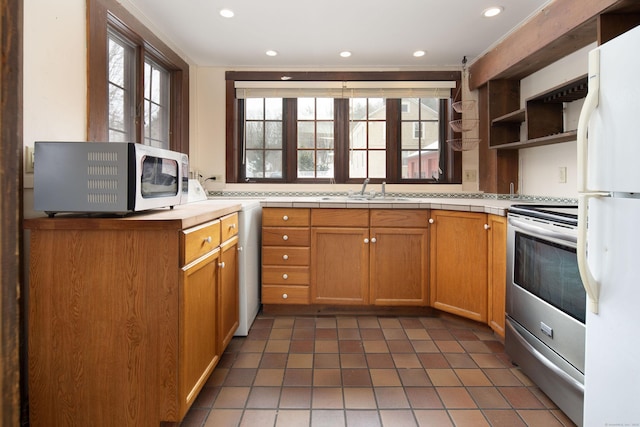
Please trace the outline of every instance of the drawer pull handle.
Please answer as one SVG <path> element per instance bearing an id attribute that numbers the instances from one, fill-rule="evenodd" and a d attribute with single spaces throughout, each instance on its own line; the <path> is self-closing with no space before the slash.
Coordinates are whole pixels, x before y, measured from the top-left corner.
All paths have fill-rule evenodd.
<path id="1" fill-rule="evenodd" d="M 209 236 L 203 240 L 205 241 L 203 242 L 207 243 L 211 243 L 212 242 L 212 238 L 213 237 Z"/>
<path id="2" fill-rule="evenodd" d="M 288 279 L 288 274 L 284 273 L 282 276 L 283 279 L 286 280 Z"/>
<path id="3" fill-rule="evenodd" d="M 286 254 L 285 254 L 282 256 L 283 260 L 288 260 L 289 258 L 290 257 Z"/>
<path id="4" fill-rule="evenodd" d="M 284 215 L 283 218 L 284 221 L 288 221 L 289 219 L 290 218 L 286 215 Z"/>
<path id="5" fill-rule="evenodd" d="M 225 262 L 222 262 L 218 264 L 220 268 L 225 268 Z"/>
<path id="6" fill-rule="evenodd" d="M 288 294 L 284 293 L 283 295 L 282 293 L 282 298 L 285 299 L 289 298 L 288 297 Z"/>
<path id="7" fill-rule="evenodd" d="M 290 238 L 289 237 L 288 235 L 283 235 L 282 239 L 286 241 Z"/>

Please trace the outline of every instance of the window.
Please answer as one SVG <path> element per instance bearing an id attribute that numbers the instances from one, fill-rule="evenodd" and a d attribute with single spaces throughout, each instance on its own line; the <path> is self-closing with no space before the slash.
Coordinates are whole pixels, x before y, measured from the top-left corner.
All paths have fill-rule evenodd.
<path id="1" fill-rule="evenodd" d="M 90 141 L 129 141 L 170 149 L 188 154 L 188 64 L 131 15 L 115 0 L 87 0 L 88 18 L 88 110 L 87 133 Z"/>
<path id="2" fill-rule="evenodd" d="M 402 105 L 409 105 L 407 109 L 402 111 L 401 118 L 401 135 L 402 179 L 415 179 L 440 178 L 440 150 L 441 146 L 440 123 L 440 100 L 433 98 L 402 98 Z"/>
<path id="3" fill-rule="evenodd" d="M 367 73 L 356 73 L 365 77 L 355 82 L 354 89 L 345 89 L 351 82 L 319 81 L 314 81 L 312 73 L 303 73 L 309 81 L 296 83 L 300 88 L 281 83 L 278 73 L 227 72 L 227 124 L 235 123 L 237 131 L 227 127 L 227 174 L 227 182 L 283 182 L 337 183 L 360 182 L 367 177 L 374 182 L 402 183 L 461 182 L 460 169 L 461 155 L 442 142 L 453 137 L 449 125 L 452 82 L 459 82 L 460 72 L 448 72 L 441 88 L 433 89 L 427 84 L 421 85 L 411 82 L 417 89 L 396 88 L 396 73 L 390 73 L 391 81 L 374 83 L 393 89 L 362 88 L 370 85 Z M 268 113 L 270 103 L 277 103 L 277 115 Z M 402 94 L 415 94 L 421 97 L 403 97 Z M 420 73 L 420 78 L 428 78 L 430 73 Z M 267 74 L 273 79 L 273 83 L 264 80 Z M 333 73 L 319 73 L 325 79 Z"/>
<path id="4" fill-rule="evenodd" d="M 334 178 L 334 98 L 297 98 L 297 178 Z"/>
<path id="5" fill-rule="evenodd" d="M 386 178 L 386 103 L 384 98 L 350 98 L 349 103 L 349 120 L 350 124 L 349 153 L 349 178 Z"/>
<path id="6" fill-rule="evenodd" d="M 283 178 L 283 98 L 250 98 L 245 101 L 245 117 L 244 136 L 246 142 L 244 164 L 246 165 L 245 174 L 246 178 Z"/>

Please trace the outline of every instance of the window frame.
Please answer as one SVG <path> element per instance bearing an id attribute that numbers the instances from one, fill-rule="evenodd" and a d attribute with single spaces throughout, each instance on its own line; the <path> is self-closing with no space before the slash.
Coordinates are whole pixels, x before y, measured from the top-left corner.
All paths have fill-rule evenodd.
<path id="1" fill-rule="evenodd" d="M 135 45 L 137 66 L 136 77 L 138 81 L 144 82 L 144 61 L 147 56 L 170 72 L 169 129 L 169 146 L 171 150 L 189 154 L 189 65 L 177 54 L 140 22 L 115 0 L 86 0 L 87 14 L 87 141 L 108 141 L 108 32 L 108 27 Z M 135 117 L 135 142 L 143 143 L 144 139 L 143 123 L 140 108 Z M 136 88 L 136 103 L 143 103 L 143 84 L 138 84 Z"/>
<path id="2" fill-rule="evenodd" d="M 335 175 L 333 179 L 320 178 L 314 179 L 296 177 L 296 139 L 295 126 L 285 127 L 283 145 L 285 152 L 285 160 L 282 179 L 274 179 L 246 180 L 243 174 L 241 162 L 242 151 L 241 140 L 243 121 L 242 112 L 242 100 L 236 98 L 235 81 L 280 81 L 283 75 L 289 76 L 291 80 L 308 81 L 456 81 L 456 87 L 460 87 L 461 79 L 461 71 L 349 72 L 272 72 L 250 71 L 227 71 L 225 75 L 226 85 L 226 183 L 254 182 L 267 183 L 355 183 L 362 182 L 362 178 L 349 179 L 348 174 L 348 99 L 336 99 L 335 111 L 335 156 L 334 161 Z M 387 118 L 397 116 L 398 120 L 386 121 L 387 151 L 386 178 L 372 178 L 370 182 L 380 182 L 410 184 L 441 183 L 462 183 L 462 153 L 454 150 L 445 141 L 453 138 L 453 132 L 448 125 L 449 121 L 457 117 L 450 104 L 456 101 L 453 88 L 450 99 L 444 101 L 447 107 L 443 111 L 440 122 L 440 134 L 444 136 L 440 152 L 441 160 L 445 173 L 437 181 L 433 179 L 402 179 L 401 172 L 400 131 L 401 99 L 387 99 Z M 296 116 L 285 118 L 296 121 Z"/>

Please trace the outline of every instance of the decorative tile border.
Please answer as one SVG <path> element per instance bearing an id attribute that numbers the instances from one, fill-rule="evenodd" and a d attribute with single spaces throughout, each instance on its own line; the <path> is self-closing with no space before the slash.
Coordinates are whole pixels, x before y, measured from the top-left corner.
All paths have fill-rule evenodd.
<path id="1" fill-rule="evenodd" d="M 577 204 L 577 199 L 565 197 L 557 197 L 526 195 L 520 195 L 513 197 L 508 194 L 482 193 L 438 193 L 430 192 L 400 193 L 394 193 L 388 192 L 386 196 L 393 197 L 413 198 L 464 199 L 488 199 L 521 202 L 559 204 Z M 348 192 L 306 191 L 232 191 L 218 190 L 208 192 L 208 197 L 241 198 L 293 197 L 346 197 Z"/>

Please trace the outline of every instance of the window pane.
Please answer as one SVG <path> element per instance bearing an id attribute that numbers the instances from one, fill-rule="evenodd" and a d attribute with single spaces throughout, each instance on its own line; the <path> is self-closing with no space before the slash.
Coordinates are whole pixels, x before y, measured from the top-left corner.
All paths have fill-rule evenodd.
<path id="1" fill-rule="evenodd" d="M 378 120 L 385 120 L 386 116 L 386 107 L 385 109 L 386 104 L 384 98 L 368 98 L 369 107 L 368 118 Z"/>
<path id="2" fill-rule="evenodd" d="M 386 147 L 386 129 L 385 122 L 369 122 L 369 137 L 368 135 L 369 148 L 379 149 Z"/>
<path id="3" fill-rule="evenodd" d="M 319 120 L 334 120 L 334 98 L 317 98 L 317 105 L 316 118 Z"/>
<path id="4" fill-rule="evenodd" d="M 317 141 L 317 148 L 334 148 L 334 125 L 333 121 L 329 122 L 317 122 L 317 134 L 318 132 Z"/>
<path id="5" fill-rule="evenodd" d="M 109 32 L 108 37 L 108 119 L 109 141 L 135 141 L 134 119 L 135 111 L 134 107 L 135 85 L 135 51 L 125 40 Z"/>
<path id="6" fill-rule="evenodd" d="M 265 120 L 282 120 L 283 116 L 283 102 L 282 98 L 265 98 Z"/>
<path id="7" fill-rule="evenodd" d="M 351 150 L 349 157 L 349 178 L 367 178 L 367 167 L 366 160 L 367 152 L 363 150 Z"/>
<path id="8" fill-rule="evenodd" d="M 264 151 L 260 150 L 247 150 L 246 155 L 245 176 L 248 178 L 264 178 Z"/>
<path id="9" fill-rule="evenodd" d="M 386 152 L 381 150 L 382 151 L 369 151 L 369 172 L 368 177 L 373 178 L 386 178 Z"/>
<path id="10" fill-rule="evenodd" d="M 282 122 L 265 122 L 265 147 L 269 149 L 282 149 Z"/>
<path id="11" fill-rule="evenodd" d="M 144 143 L 148 145 L 159 147 L 167 149 L 170 147 L 169 134 L 169 113 L 170 85 L 169 72 L 147 56 L 144 66 L 145 71 L 144 84 Z"/>
<path id="12" fill-rule="evenodd" d="M 417 120 L 419 111 L 418 106 L 419 98 L 404 98 L 401 102 L 401 109 L 402 113 L 401 116 L 401 120 Z"/>
<path id="13" fill-rule="evenodd" d="M 264 126 L 263 122 L 247 122 L 245 126 L 246 130 L 246 145 L 247 149 L 254 149 L 258 148 L 262 149 L 264 146 Z"/>
<path id="14" fill-rule="evenodd" d="M 431 179 L 439 176 L 439 167 L 440 155 L 438 150 L 440 146 L 439 123 L 439 110 L 440 100 L 433 98 L 404 98 L 401 103 L 407 105 L 406 112 L 403 108 L 401 128 L 402 172 L 401 179 Z"/>
<path id="15" fill-rule="evenodd" d="M 315 135 L 314 122 L 298 122 L 298 148 L 314 148 L 315 142 Z"/>
<path id="16" fill-rule="evenodd" d="M 297 176 L 300 178 L 315 178 L 315 166 L 314 151 L 308 150 L 299 150 L 297 157 Z"/>
<path id="17" fill-rule="evenodd" d="M 422 139 L 421 144 L 422 148 L 435 149 L 436 151 L 439 147 L 439 126 L 438 122 L 421 122 L 422 135 Z"/>
<path id="18" fill-rule="evenodd" d="M 298 98 L 297 107 L 298 110 L 297 115 L 299 120 L 315 120 L 315 98 Z"/>
<path id="19" fill-rule="evenodd" d="M 266 151 L 265 164 L 265 178 L 283 178 L 283 158 L 282 151 L 270 150 Z"/>
<path id="20" fill-rule="evenodd" d="M 367 118 L 367 98 L 352 98 L 349 100 L 350 106 L 350 120 L 363 120 Z"/>
<path id="21" fill-rule="evenodd" d="M 331 150 L 318 150 L 316 153 L 317 159 L 316 163 L 317 177 L 320 178 L 334 178 L 334 162 L 333 164 L 334 152 Z"/>
<path id="22" fill-rule="evenodd" d="M 352 122 L 350 126 L 350 148 L 357 149 L 366 148 L 367 138 L 367 122 Z"/>
<path id="23" fill-rule="evenodd" d="M 264 117 L 264 98 L 249 98 L 245 100 L 246 118 L 248 120 L 256 120 L 254 119 L 262 120 Z"/>

